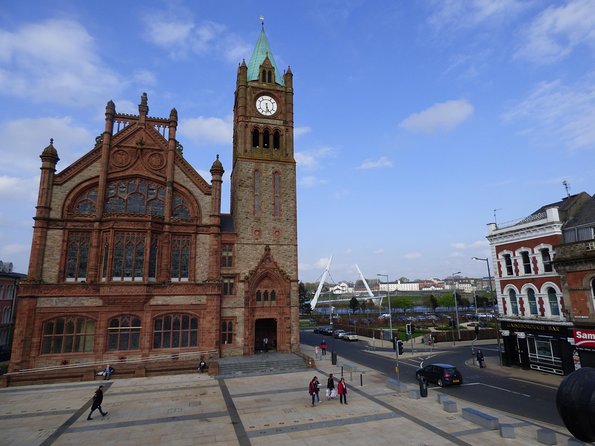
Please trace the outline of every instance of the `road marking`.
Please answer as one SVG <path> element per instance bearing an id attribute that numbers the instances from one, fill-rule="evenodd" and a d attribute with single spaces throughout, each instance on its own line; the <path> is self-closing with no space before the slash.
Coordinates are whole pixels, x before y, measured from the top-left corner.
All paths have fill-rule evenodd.
<path id="1" fill-rule="evenodd" d="M 527 384 L 536 385 L 544 387 L 555 390 L 558 389 L 559 386 L 551 385 L 540 383 L 534 381 L 530 381 L 518 378 L 511 378 L 509 379 L 513 380 Z"/>
<path id="2" fill-rule="evenodd" d="M 499 390 L 518 395 L 524 396 L 530 399 L 531 395 L 526 394 L 499 387 L 479 382 L 480 383 L 470 383 L 466 385 L 482 385 L 493 388 Z"/>

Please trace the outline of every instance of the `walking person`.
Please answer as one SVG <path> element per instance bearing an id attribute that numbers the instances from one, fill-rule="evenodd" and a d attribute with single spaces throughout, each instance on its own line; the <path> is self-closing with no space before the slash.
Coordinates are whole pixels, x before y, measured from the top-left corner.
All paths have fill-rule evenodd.
<path id="1" fill-rule="evenodd" d="M 322 351 L 322 356 L 324 356 L 326 355 L 327 345 L 326 341 L 323 339 L 321 342 L 320 347 Z"/>
<path id="2" fill-rule="evenodd" d="M 326 394 L 327 400 L 333 399 L 334 397 L 335 387 L 333 374 L 331 372 L 327 381 L 327 389 Z"/>
<path id="3" fill-rule="evenodd" d="M 309 394 L 311 395 L 312 405 L 313 406 L 315 406 L 315 403 L 316 399 L 319 403 L 320 402 L 319 397 L 319 384 L 318 377 L 314 376 L 309 385 Z"/>
<path id="4" fill-rule="evenodd" d="M 485 367 L 484 359 L 484 356 L 481 350 L 478 350 L 476 356 L 477 361 L 478 361 L 480 369 Z"/>
<path id="5" fill-rule="evenodd" d="M 96 409 L 98 409 L 102 416 L 106 416 L 108 412 L 103 412 L 101 405 L 103 400 L 103 390 L 104 386 L 102 384 L 96 391 L 93 397 L 93 401 L 92 405 L 91 410 L 87 418 L 87 420 L 92 420 L 91 416 Z"/>
<path id="6" fill-rule="evenodd" d="M 340 399 L 341 404 L 347 404 L 347 386 L 344 378 L 342 377 L 339 382 L 338 385 L 338 392 Z"/>
<path id="7" fill-rule="evenodd" d="M 113 374 L 115 370 L 108 364 L 107 365 L 104 371 L 104 380 L 109 380 L 111 376 L 112 372 Z"/>
<path id="8" fill-rule="evenodd" d="M 266 354 L 268 351 L 268 346 L 269 340 L 267 336 L 266 335 L 263 339 L 264 351 Z"/>

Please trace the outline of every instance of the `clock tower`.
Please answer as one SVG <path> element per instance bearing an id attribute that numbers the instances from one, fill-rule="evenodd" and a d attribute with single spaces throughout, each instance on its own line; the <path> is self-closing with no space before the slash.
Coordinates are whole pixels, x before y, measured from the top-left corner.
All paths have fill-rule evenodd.
<path id="1" fill-rule="evenodd" d="M 263 26 L 248 65 L 244 60 L 238 68 L 234 107 L 233 150 L 233 167 L 231 177 L 231 215 L 236 236 L 235 251 L 237 278 L 237 293 L 235 303 L 223 301 L 223 313 L 235 306 L 243 308 L 243 327 L 239 327 L 238 334 L 244 336 L 244 355 L 264 349 L 264 340 L 268 340 L 270 347 L 280 351 L 295 351 L 299 349 L 296 178 L 296 163 L 294 157 L 293 118 L 293 77 L 291 69 L 279 72 Z"/>

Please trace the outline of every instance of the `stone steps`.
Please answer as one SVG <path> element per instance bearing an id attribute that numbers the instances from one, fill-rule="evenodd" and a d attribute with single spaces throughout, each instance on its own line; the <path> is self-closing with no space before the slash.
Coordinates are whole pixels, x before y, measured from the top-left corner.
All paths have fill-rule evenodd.
<path id="1" fill-rule="evenodd" d="M 307 368 L 303 358 L 293 354 L 274 354 L 266 354 L 254 355 L 250 357 L 221 358 L 219 362 L 219 376 L 224 377 L 245 376 L 252 375 L 271 374 L 293 372 L 307 370 Z"/>

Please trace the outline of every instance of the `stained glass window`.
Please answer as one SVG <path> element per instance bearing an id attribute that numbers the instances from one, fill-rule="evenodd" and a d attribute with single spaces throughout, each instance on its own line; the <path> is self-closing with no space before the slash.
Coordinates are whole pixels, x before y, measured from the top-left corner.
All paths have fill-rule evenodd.
<path id="1" fill-rule="evenodd" d="M 171 314 L 159 317 L 154 320 L 153 340 L 153 348 L 157 349 L 164 348 L 176 348 L 193 347 L 198 345 L 198 318 L 188 314 Z"/>
<path id="2" fill-rule="evenodd" d="M 134 315 L 124 315 L 110 319 L 108 326 L 108 351 L 121 350 L 138 350 L 140 347 L 140 339 L 141 323 L 139 318 Z"/>
<path id="3" fill-rule="evenodd" d="M 69 234 L 68 238 L 67 253 L 66 278 L 67 281 L 81 281 L 86 279 L 87 269 L 90 238 L 90 233 L 85 233 L 75 232 Z"/>

